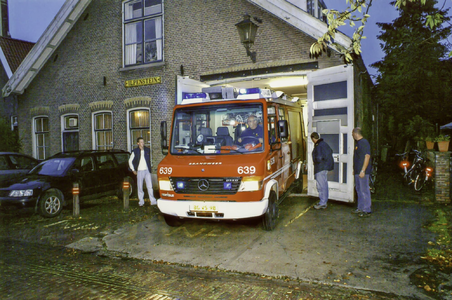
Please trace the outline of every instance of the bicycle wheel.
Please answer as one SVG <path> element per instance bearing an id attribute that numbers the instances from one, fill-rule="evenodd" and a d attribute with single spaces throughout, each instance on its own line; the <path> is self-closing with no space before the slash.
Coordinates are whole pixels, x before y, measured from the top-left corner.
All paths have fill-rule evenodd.
<path id="1" fill-rule="evenodd" d="M 420 172 L 422 173 L 417 174 L 414 184 L 414 190 L 417 191 L 421 191 L 425 184 L 426 178 L 426 176 L 424 172 Z"/>

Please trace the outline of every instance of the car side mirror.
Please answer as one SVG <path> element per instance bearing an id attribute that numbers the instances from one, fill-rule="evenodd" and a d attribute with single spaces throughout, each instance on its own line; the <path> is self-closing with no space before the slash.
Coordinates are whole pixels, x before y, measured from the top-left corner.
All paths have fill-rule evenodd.
<path id="1" fill-rule="evenodd" d="M 279 138 L 288 138 L 288 125 L 287 120 L 279 120 L 278 123 L 278 132 Z"/>
<path id="2" fill-rule="evenodd" d="M 162 121 L 160 127 L 161 142 L 162 154 L 165 155 L 168 153 L 167 133 L 167 123 L 166 121 Z"/>
<path id="3" fill-rule="evenodd" d="M 77 169 L 72 169 L 71 172 L 73 175 L 76 175 L 80 173 L 81 172 Z"/>

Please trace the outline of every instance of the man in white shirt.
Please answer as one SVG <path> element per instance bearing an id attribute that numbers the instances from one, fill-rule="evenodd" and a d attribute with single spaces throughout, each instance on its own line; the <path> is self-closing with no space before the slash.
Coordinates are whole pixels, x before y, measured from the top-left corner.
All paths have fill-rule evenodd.
<path id="1" fill-rule="evenodd" d="M 144 199 L 143 182 L 145 179 L 151 205 L 156 205 L 157 203 L 153 193 L 151 173 L 150 154 L 150 148 L 144 146 L 144 140 L 141 136 L 137 140 L 138 147 L 133 150 L 129 159 L 129 167 L 137 177 L 137 186 L 138 190 L 139 206 L 144 206 Z"/>

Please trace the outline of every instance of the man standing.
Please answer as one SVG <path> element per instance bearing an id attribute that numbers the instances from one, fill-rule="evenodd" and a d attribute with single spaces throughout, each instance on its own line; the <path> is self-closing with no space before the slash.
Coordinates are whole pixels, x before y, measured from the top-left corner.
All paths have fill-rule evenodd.
<path id="1" fill-rule="evenodd" d="M 354 172 L 355 186 L 358 198 L 357 203 L 358 201 L 357 209 L 352 212 L 357 214 L 361 217 L 369 217 L 371 213 L 371 197 L 369 185 L 369 177 L 371 173 L 371 150 L 369 142 L 362 136 L 362 132 L 361 128 L 357 127 L 353 129 L 352 134 L 356 142 L 354 152 L 354 165 L 353 170 Z"/>
<path id="2" fill-rule="evenodd" d="M 328 171 L 334 170 L 334 163 L 332 154 L 333 152 L 331 148 L 320 136 L 316 131 L 311 134 L 311 139 L 314 144 L 314 148 L 312 152 L 312 155 L 314 167 L 314 175 L 320 200 L 314 207 L 316 209 L 326 209 L 329 195 L 327 175 Z"/>
<path id="3" fill-rule="evenodd" d="M 150 200 L 151 205 L 155 205 L 157 204 L 156 200 L 153 195 L 152 180 L 150 170 L 151 172 L 150 155 L 150 148 L 144 146 L 144 140 L 141 136 L 137 140 L 138 147 L 133 150 L 131 155 L 129 159 L 129 167 L 137 177 L 138 196 L 139 200 L 139 206 L 144 206 L 144 201 L 143 180 L 145 180 Z"/>

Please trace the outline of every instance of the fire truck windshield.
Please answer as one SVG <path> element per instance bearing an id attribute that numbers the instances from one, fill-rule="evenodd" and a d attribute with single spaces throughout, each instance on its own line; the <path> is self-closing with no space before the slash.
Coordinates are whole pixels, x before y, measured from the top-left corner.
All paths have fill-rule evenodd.
<path id="1" fill-rule="evenodd" d="M 235 104 L 221 104 L 198 106 L 183 107 L 179 108 L 175 111 L 171 141 L 171 154 L 178 155 L 195 155 L 212 154 L 221 155 L 255 153 L 263 151 L 264 144 L 267 140 L 264 133 L 269 131 L 264 129 L 263 108 L 261 103 L 237 103 Z"/>

